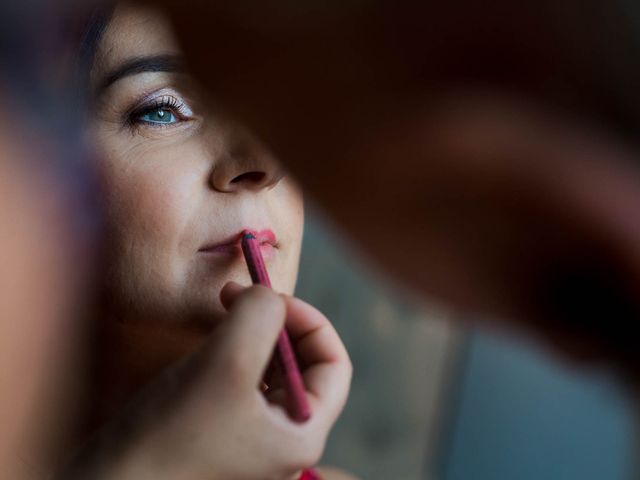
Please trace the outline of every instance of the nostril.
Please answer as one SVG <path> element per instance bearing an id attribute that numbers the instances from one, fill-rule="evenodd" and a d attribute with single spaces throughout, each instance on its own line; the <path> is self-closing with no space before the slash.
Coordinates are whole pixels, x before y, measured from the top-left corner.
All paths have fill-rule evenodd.
<path id="1" fill-rule="evenodd" d="M 237 176 L 231 180 L 231 183 L 236 183 L 247 182 L 252 183 L 259 184 L 263 182 L 266 176 L 265 172 L 255 171 L 248 172 Z"/>

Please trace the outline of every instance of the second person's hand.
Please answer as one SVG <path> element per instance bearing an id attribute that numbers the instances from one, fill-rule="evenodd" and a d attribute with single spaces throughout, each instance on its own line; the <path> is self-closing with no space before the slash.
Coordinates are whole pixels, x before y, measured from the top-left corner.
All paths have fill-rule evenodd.
<path id="1" fill-rule="evenodd" d="M 79 454 L 61 478 L 101 479 L 225 479 L 285 479 L 315 464 L 321 456 L 329 432 L 345 403 L 351 379 L 351 365 L 344 346 L 326 317 L 309 305 L 297 299 L 281 296 L 259 285 L 247 289 L 231 284 L 222 291 L 223 303 L 229 307 L 229 314 L 215 330 L 210 339 L 201 350 L 168 369 L 137 397 L 132 404 L 100 432 Z M 282 406 L 277 388 L 265 398 L 259 387 L 272 354 L 278 333 L 286 324 L 299 359 L 312 412 L 311 419 L 304 424 L 292 421 Z"/>

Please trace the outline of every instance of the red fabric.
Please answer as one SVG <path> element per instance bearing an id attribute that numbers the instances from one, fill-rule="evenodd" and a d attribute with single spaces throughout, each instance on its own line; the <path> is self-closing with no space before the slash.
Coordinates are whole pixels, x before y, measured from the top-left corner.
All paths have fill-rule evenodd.
<path id="1" fill-rule="evenodd" d="M 306 469 L 308 470 L 304 470 L 299 478 L 299 480 L 321 480 L 317 473 L 316 473 L 314 469 Z"/>

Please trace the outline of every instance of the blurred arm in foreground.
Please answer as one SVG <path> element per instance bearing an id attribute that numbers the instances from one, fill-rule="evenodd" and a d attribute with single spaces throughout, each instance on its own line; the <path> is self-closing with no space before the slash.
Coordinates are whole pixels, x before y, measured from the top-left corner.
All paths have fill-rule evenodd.
<path id="1" fill-rule="evenodd" d="M 635 148 L 626 141 L 638 128 L 637 47 L 622 3 L 564 1 L 558 2 L 493 2 L 490 10 L 484 2 L 468 1 L 449 6 L 427 2 L 350 2 L 333 5 L 289 2 L 167 2 L 192 68 L 210 92 L 215 106 L 226 108 L 255 130 L 357 243 L 388 272 L 418 292 L 445 300 L 460 309 L 524 325 L 573 357 L 617 364 L 635 381 L 638 371 L 635 326 L 640 310 L 640 223 L 633 218 L 640 202 L 640 169 Z"/>

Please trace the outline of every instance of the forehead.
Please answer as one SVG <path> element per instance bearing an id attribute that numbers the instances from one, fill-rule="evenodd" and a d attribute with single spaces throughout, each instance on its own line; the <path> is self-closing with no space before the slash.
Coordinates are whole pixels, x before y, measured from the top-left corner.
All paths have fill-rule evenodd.
<path id="1" fill-rule="evenodd" d="M 131 58 L 162 54 L 179 54 L 179 49 L 170 22 L 158 9 L 124 4 L 116 8 L 97 50 L 95 60 L 95 73 L 103 72 L 114 68 Z"/>

